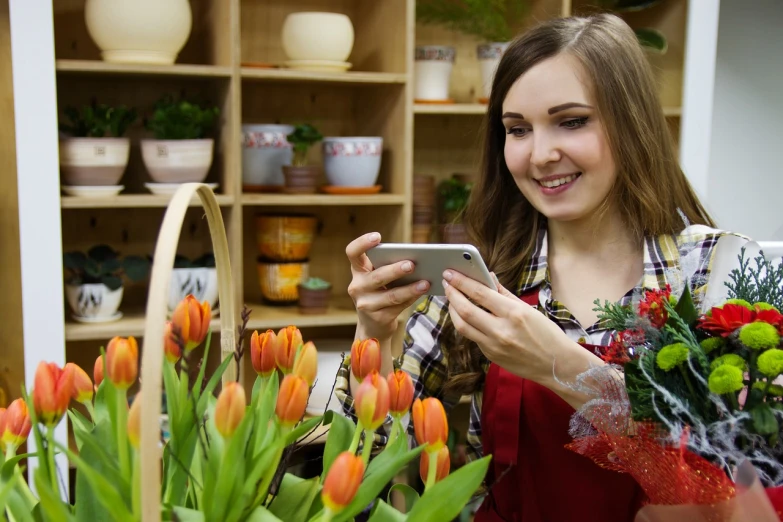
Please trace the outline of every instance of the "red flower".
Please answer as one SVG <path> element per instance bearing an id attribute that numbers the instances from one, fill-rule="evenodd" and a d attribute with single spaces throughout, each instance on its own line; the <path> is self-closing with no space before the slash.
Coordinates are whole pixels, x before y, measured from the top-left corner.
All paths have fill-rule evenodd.
<path id="1" fill-rule="evenodd" d="M 648 318 L 654 327 L 660 329 L 665 325 L 668 319 L 668 314 L 666 311 L 664 303 L 669 301 L 671 294 L 671 287 L 667 284 L 665 289 L 661 290 L 649 290 L 645 291 L 644 296 L 639 304 L 639 315 Z"/>
<path id="2" fill-rule="evenodd" d="M 726 337 L 739 328 L 754 321 L 757 317 L 757 313 L 741 305 L 729 304 L 725 304 L 722 308 L 714 307 L 711 310 L 711 316 L 702 316 L 699 321 L 700 329 Z"/>
<path id="3" fill-rule="evenodd" d="M 755 313 L 755 321 L 760 321 L 765 322 L 772 325 L 776 327 L 780 333 L 783 333 L 783 316 L 777 311 L 773 309 L 765 310 L 757 310 Z"/>
<path id="4" fill-rule="evenodd" d="M 645 344 L 645 339 L 644 332 L 639 329 L 631 329 L 618 332 L 615 338 L 609 346 L 605 347 L 600 357 L 605 362 L 611 364 L 623 365 L 635 358 L 634 347 Z"/>

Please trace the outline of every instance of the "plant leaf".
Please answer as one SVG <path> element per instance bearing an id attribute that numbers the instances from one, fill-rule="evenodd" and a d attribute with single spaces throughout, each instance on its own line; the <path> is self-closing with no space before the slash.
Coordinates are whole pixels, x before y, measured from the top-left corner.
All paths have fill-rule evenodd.
<path id="1" fill-rule="evenodd" d="M 217 482 L 209 518 L 213 520 L 227 520 L 226 515 L 241 495 L 246 466 L 244 455 L 254 422 L 253 408 L 247 408 L 243 419 L 231 437 L 227 442 L 224 457 L 220 463 Z"/>
<path id="2" fill-rule="evenodd" d="M 770 405 L 765 402 L 754 407 L 751 411 L 751 416 L 756 433 L 763 435 L 770 435 L 777 434 L 780 428 L 778 421 Z"/>
<path id="3" fill-rule="evenodd" d="M 699 316 L 698 310 L 694 304 L 689 286 L 686 285 L 684 292 L 674 308 L 675 311 L 686 324 L 691 327 L 695 324 Z"/>
<path id="4" fill-rule="evenodd" d="M 31 509 L 28 503 L 18 489 L 12 489 L 7 500 L 7 507 L 14 518 L 15 522 L 34 522 L 33 513 L 37 510 L 43 510 L 42 503 L 46 497 L 47 504 L 50 504 L 51 512 L 59 514 L 50 520 L 64 521 L 69 522 L 74 519 L 61 500 L 51 493 L 51 485 L 47 493 L 45 493 L 39 488 L 40 501 Z"/>
<path id="5" fill-rule="evenodd" d="M 291 474 L 286 474 L 284 477 L 277 495 L 272 502 L 269 508 L 272 514 L 285 521 L 305 521 L 311 505 L 315 497 L 319 492 L 321 488 L 320 481 L 318 477 L 292 484 L 286 481 L 286 477 Z"/>
<path id="6" fill-rule="evenodd" d="M 400 492 L 404 497 L 406 508 L 404 513 L 409 513 L 420 498 L 420 496 L 418 492 L 410 486 L 406 484 L 399 483 L 392 486 L 387 497 L 387 502 L 391 503 L 392 494 L 396 491 Z"/>
<path id="7" fill-rule="evenodd" d="M 202 522 L 206 521 L 205 516 L 202 512 L 187 508 L 178 506 L 173 506 L 173 513 L 176 517 L 179 522 Z"/>
<path id="8" fill-rule="evenodd" d="M 491 459 L 489 455 L 472 462 L 462 467 L 444 479 L 438 482 L 425 492 L 421 499 L 408 514 L 407 519 L 411 522 L 427 522 L 435 520 L 451 520 L 457 517 L 479 487 L 484 478 Z"/>
<path id="9" fill-rule="evenodd" d="M 350 445 L 356 426 L 351 420 L 342 415 L 336 415 L 330 410 L 325 414 L 324 422 L 329 424 L 330 426 L 323 454 L 323 471 L 321 475 L 321 481 L 325 480 L 327 474 L 332 464 L 339 454 L 349 449 Z"/>
<path id="10" fill-rule="evenodd" d="M 109 246 L 105 244 L 102 244 L 91 247 L 88 252 L 88 257 L 100 264 L 101 264 L 111 259 L 115 259 L 118 254 Z"/>
<path id="11" fill-rule="evenodd" d="M 401 513 L 391 506 L 382 500 L 378 498 L 370 514 L 368 522 L 397 522 L 406 520 L 405 515 Z"/>
<path id="12" fill-rule="evenodd" d="M 246 521 L 247 522 L 284 522 L 278 518 L 269 511 L 263 506 L 259 506 L 250 514 Z"/>
<path id="13" fill-rule="evenodd" d="M 286 436 L 286 445 L 294 444 L 298 439 L 307 434 L 322 422 L 324 416 L 317 416 L 309 419 L 301 423 Z"/>
<path id="14" fill-rule="evenodd" d="M 197 405 L 197 410 L 201 416 L 206 409 L 207 401 L 217 386 L 228 366 L 234 360 L 232 355 L 228 355 L 222 362 L 221 364 L 213 374 L 207 384 L 203 391 L 199 396 L 199 399 Z"/>

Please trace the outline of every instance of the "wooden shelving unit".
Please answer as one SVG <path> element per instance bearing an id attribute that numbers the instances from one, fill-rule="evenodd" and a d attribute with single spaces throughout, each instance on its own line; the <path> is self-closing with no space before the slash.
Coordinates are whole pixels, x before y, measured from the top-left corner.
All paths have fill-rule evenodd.
<path id="1" fill-rule="evenodd" d="M 64 209 L 88 209 L 111 208 L 165 208 L 171 199 L 167 196 L 138 194 L 131 194 L 125 195 L 121 194 L 113 197 L 99 197 L 95 198 L 67 196 L 62 196 L 61 201 L 61 207 Z M 233 195 L 217 194 L 218 203 L 222 206 L 228 206 L 233 205 L 235 199 Z M 195 206 L 200 206 L 199 200 L 194 198 L 190 205 Z"/>
<path id="2" fill-rule="evenodd" d="M 220 77 L 227 78 L 231 76 L 233 70 L 228 66 L 179 64 L 169 65 L 137 65 L 115 64 L 94 60 L 60 59 L 56 61 L 56 72 L 63 74 L 79 74 L 112 76 L 113 75 L 144 76 L 154 76 L 163 77 L 168 76 L 197 77 Z"/>

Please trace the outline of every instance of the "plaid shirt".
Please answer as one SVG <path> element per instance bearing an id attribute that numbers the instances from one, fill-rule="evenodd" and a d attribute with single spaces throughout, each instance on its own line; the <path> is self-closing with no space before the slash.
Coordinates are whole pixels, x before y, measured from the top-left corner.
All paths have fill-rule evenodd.
<path id="1" fill-rule="evenodd" d="M 644 242 L 644 272 L 640 282 L 619 301 L 624 305 L 639 301 L 645 290 L 663 289 L 670 284 L 674 296 L 680 296 L 688 282 L 695 304 L 703 310 L 710 305 L 704 301 L 716 245 L 721 236 L 728 232 L 698 225 L 686 228 L 678 235 L 664 235 L 646 238 Z M 395 364 L 411 375 L 414 384 L 415 398 L 438 397 L 448 412 L 459 401 L 461 397 L 444 397 L 442 391 L 444 382 L 447 378 L 447 354 L 441 349 L 440 336 L 448 315 L 448 302 L 444 296 L 430 296 L 421 302 L 408 320 L 402 354 Z M 538 309 L 553 321 L 575 342 L 604 346 L 609 345 L 615 332 L 605 329 L 600 322 L 584 328 L 563 304 L 553 299 L 547 261 L 547 230 L 542 227 L 533 253 L 523 273 L 516 291 L 517 296 L 538 289 Z M 471 405 L 469 426 L 467 436 L 469 461 L 482 456 L 481 427 L 482 390 L 477 390 L 470 398 Z M 355 420 L 352 399 L 349 392 L 350 358 L 346 359 L 338 373 L 335 390 L 346 414 Z M 392 421 L 390 417 L 374 438 L 377 444 L 384 444 Z M 484 372 L 488 370 L 489 362 L 484 360 Z M 412 437 L 413 431 L 411 422 L 407 431 Z"/>

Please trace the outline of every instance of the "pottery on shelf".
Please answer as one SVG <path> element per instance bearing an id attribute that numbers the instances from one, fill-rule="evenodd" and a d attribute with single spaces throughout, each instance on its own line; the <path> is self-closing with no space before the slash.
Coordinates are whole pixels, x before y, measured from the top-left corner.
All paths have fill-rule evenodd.
<path id="1" fill-rule="evenodd" d="M 69 186 L 63 185 L 61 188 L 63 192 L 67 195 L 75 197 L 94 198 L 109 198 L 118 195 L 125 187 L 121 185 L 93 186 Z"/>
<path id="2" fill-rule="evenodd" d="M 380 172 L 383 143 L 383 137 L 325 137 L 322 144 L 324 168 L 325 175 L 331 186 L 344 187 L 370 187 L 374 186 Z"/>
<path id="3" fill-rule="evenodd" d="M 258 215 L 256 219 L 257 247 L 260 255 L 264 258 L 277 261 L 302 261 L 308 258 L 316 232 L 317 224 L 317 218 L 312 215 Z"/>
<path id="4" fill-rule="evenodd" d="M 152 180 L 157 183 L 170 183 L 203 182 L 207 176 L 212 163 L 213 155 L 214 139 L 176 140 L 141 140 L 142 157 L 145 166 Z"/>
<path id="5" fill-rule="evenodd" d="M 312 194 L 317 192 L 318 182 L 321 171 L 320 167 L 316 165 L 304 165 L 302 166 L 288 165 L 283 166 L 284 182 L 284 192 L 292 194 Z"/>
<path id="6" fill-rule="evenodd" d="M 261 293 L 264 299 L 273 303 L 285 303 L 294 304 L 299 298 L 298 285 L 308 278 L 309 264 L 305 262 L 292 262 L 278 263 L 259 260 L 258 265 L 258 271 Z"/>
<path id="7" fill-rule="evenodd" d="M 292 146 L 287 140 L 286 136 L 294 131 L 294 127 L 290 125 L 260 124 L 248 124 L 242 126 L 242 180 L 244 186 L 256 187 L 260 190 L 270 190 L 281 189 L 284 184 L 283 166 L 292 164 Z"/>
<path id="8" fill-rule="evenodd" d="M 145 182 L 144 185 L 153 195 L 164 196 L 173 196 L 175 192 L 179 189 L 182 183 L 155 183 Z M 217 183 L 205 183 L 205 185 L 214 191 L 220 185 Z"/>
<path id="9" fill-rule="evenodd" d="M 433 45 L 431 46 L 416 46 L 415 51 L 414 74 L 414 99 L 421 102 L 434 101 L 449 101 L 449 91 L 451 75 L 455 59 L 456 52 L 454 47 Z"/>
<path id="10" fill-rule="evenodd" d="M 219 292 L 218 291 L 218 284 L 217 269 L 213 267 L 197 267 L 193 268 L 173 268 L 172 273 L 169 290 L 168 305 L 169 312 L 173 311 L 179 302 L 183 300 L 188 294 L 192 294 L 199 302 L 205 301 L 209 303 L 211 308 L 214 310 L 217 304 Z"/>
<path id="11" fill-rule="evenodd" d="M 354 29 L 350 18 L 344 14 L 324 12 L 296 12 L 288 15 L 283 23 L 282 32 L 282 47 L 288 59 L 294 61 L 311 60 L 337 62 L 346 62 L 351 53 L 354 43 Z"/>
<path id="12" fill-rule="evenodd" d="M 128 163 L 130 151 L 130 138 L 79 138 L 64 138 L 59 140 L 59 161 L 63 185 L 70 186 L 117 186 L 125 171 Z"/>
<path id="13" fill-rule="evenodd" d="M 82 322 L 110 322 L 118 319 L 123 315 L 118 311 L 123 295 L 123 286 L 113 290 L 103 284 L 65 285 L 66 298 L 73 313 L 73 319 Z"/>
<path id="14" fill-rule="evenodd" d="M 483 99 L 488 100 L 490 95 L 492 84 L 494 80 L 494 75 L 499 63 L 500 59 L 511 42 L 494 42 L 481 44 L 477 46 L 477 55 L 480 65 L 483 90 Z"/>

